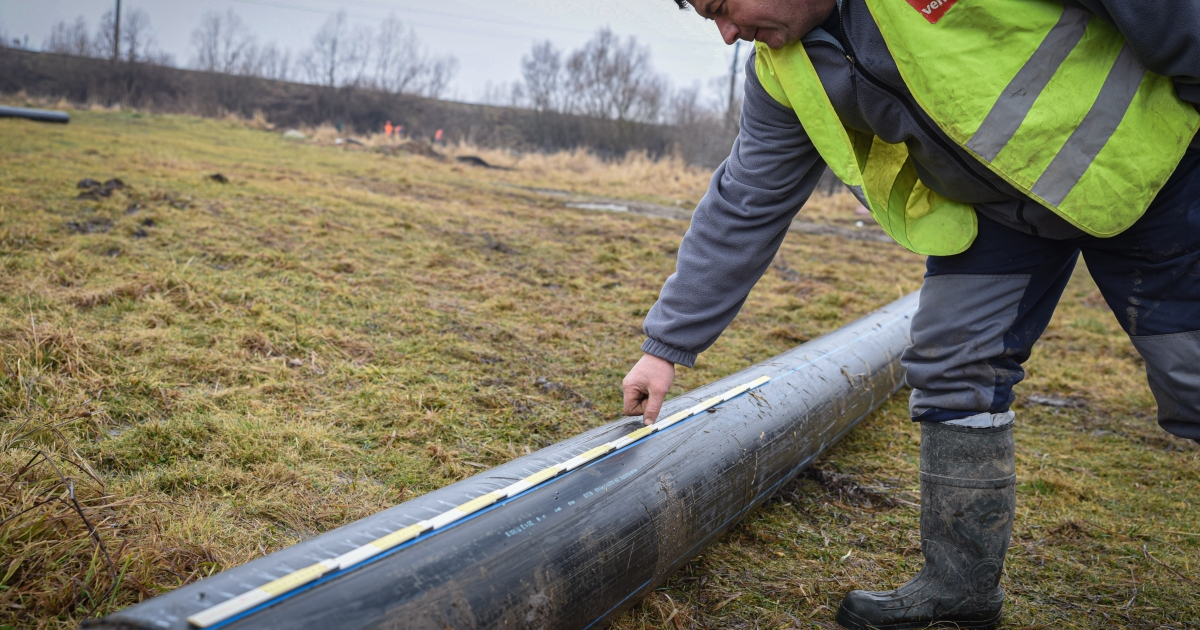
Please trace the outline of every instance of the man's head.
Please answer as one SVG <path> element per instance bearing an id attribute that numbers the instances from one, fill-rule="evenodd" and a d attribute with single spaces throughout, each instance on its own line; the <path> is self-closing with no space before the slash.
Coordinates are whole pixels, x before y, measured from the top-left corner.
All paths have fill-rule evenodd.
<path id="1" fill-rule="evenodd" d="M 724 41 L 732 45 L 736 40 L 760 41 L 775 50 L 798 40 L 827 19 L 836 6 L 836 0 L 674 0 L 683 10 L 690 5 L 702 16 L 715 22 Z"/>

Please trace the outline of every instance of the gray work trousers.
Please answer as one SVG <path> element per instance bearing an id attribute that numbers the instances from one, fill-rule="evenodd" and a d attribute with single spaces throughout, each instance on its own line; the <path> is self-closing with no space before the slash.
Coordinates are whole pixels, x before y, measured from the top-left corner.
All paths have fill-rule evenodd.
<path id="1" fill-rule="evenodd" d="M 1128 230 L 1112 238 L 1082 237 L 1059 241 L 1023 233 L 979 216 L 979 237 L 965 253 L 929 259 L 919 307 L 912 324 L 913 345 L 902 356 L 912 391 L 911 408 L 914 421 L 946 422 L 986 412 L 1005 413 L 1014 401 L 1013 387 L 1024 378 L 1023 364 L 1048 323 L 1081 253 L 1102 294 L 1145 361 L 1150 388 L 1158 404 L 1158 424 L 1174 435 L 1200 441 L 1200 150 L 1187 154 L 1144 216 Z"/>

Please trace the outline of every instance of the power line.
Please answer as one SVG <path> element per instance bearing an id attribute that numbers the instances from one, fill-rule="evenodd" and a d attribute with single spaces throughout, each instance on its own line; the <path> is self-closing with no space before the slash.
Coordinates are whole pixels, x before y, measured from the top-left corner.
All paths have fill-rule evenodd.
<path id="1" fill-rule="evenodd" d="M 484 36 L 506 39 L 529 40 L 531 37 L 516 34 L 491 31 L 483 31 L 457 25 L 449 26 L 445 24 L 423 22 L 404 19 L 405 23 L 422 27 L 458 33 L 471 33 Z M 336 12 L 330 10 L 263 0 L 231 0 L 236 3 L 246 4 L 325 15 L 329 15 Z M 379 15 L 370 15 L 346 12 L 347 16 L 366 20 L 377 21 L 383 17 Z M 561 31 L 570 31 L 582 33 L 589 32 L 576 29 L 531 25 L 536 28 L 543 28 Z M 464 16 L 454 16 L 466 19 L 478 19 Z"/>
<path id="2" fill-rule="evenodd" d="M 513 26 L 532 28 L 547 30 L 563 31 L 589 34 L 593 31 L 568 27 L 522 21 L 516 21 L 495 17 L 483 17 L 419 8 L 406 7 L 399 10 L 403 13 L 417 13 L 458 19 L 484 22 L 490 24 L 505 24 Z M 388 4 L 376 2 L 346 0 L 338 4 L 346 4 L 395 10 L 397 8 Z"/>
<path id="3" fill-rule="evenodd" d="M 541 31 L 564 32 L 583 34 L 590 34 L 594 31 L 571 27 L 466 15 L 423 9 L 405 8 L 402 13 L 419 13 L 494 24 L 505 24 L 522 28 L 533 28 Z M 416 21 L 405 19 L 408 24 L 455 33 L 471 33 L 484 36 L 505 39 L 529 40 L 528 36 L 490 31 L 473 30 L 467 27 Z M 268 0 L 231 0 L 236 3 L 325 15 L 333 14 L 337 11 Z M 689 44 L 697 44 L 697 40 L 657 35 L 655 40 Z M 376 21 L 384 17 L 378 14 L 347 13 L 347 17 Z M 340 3 L 372 7 L 387 7 L 387 5 L 362 1 Z"/>

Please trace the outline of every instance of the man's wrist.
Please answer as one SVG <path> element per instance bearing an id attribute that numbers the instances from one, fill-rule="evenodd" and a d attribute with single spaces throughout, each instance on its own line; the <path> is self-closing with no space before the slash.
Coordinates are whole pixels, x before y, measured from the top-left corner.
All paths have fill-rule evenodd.
<path id="1" fill-rule="evenodd" d="M 673 364 L 682 365 L 689 368 L 693 367 L 697 358 L 697 354 L 676 348 L 651 338 L 647 338 L 641 347 L 642 351 L 650 355 L 660 358 Z"/>

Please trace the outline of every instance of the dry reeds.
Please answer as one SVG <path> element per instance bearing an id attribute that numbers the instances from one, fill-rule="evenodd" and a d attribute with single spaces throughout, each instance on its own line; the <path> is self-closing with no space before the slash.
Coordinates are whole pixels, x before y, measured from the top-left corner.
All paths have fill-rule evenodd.
<path id="1" fill-rule="evenodd" d="M 111 537 L 102 535 L 102 528 L 109 527 L 116 509 L 132 500 L 113 502 L 106 492 L 102 478 L 72 446 L 62 427 L 79 422 L 88 412 L 71 413 L 59 406 L 58 393 L 65 379 L 85 379 L 93 375 L 86 357 L 86 346 L 71 329 L 63 331 L 29 318 L 28 326 L 0 336 L 0 379 L 6 385 L 4 407 L 8 415 L 0 429 L 0 460 L 6 473 L 0 485 L 0 556 L 5 558 L 1 583 L 10 587 L 0 591 L 0 610 L 12 611 L 17 618 L 40 619 L 47 615 L 90 615 L 113 596 L 122 580 Z"/>

